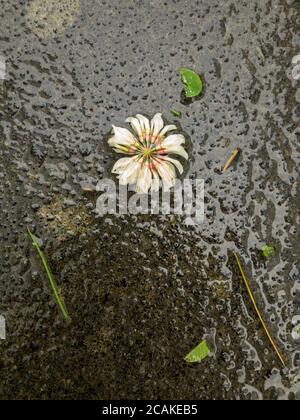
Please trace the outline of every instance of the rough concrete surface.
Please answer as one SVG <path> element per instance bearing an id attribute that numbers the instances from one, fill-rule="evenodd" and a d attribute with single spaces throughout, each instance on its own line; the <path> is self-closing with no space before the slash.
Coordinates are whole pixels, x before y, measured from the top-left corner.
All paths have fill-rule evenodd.
<path id="1" fill-rule="evenodd" d="M 157 0 L 0 0 L 0 54 L 6 61 L 6 75 L 0 82 L 0 314 L 6 318 L 6 340 L 0 340 L 0 399 L 165 399 L 300 399 L 300 343 L 293 331 L 300 316 L 299 237 L 299 122 L 300 80 L 295 79 L 295 58 L 300 52 L 300 0 L 169 0 L 164 2 Z M 151 116 L 161 111 L 165 119 L 180 126 L 189 139 L 190 162 L 185 177 L 205 179 L 205 223 L 189 228 L 179 217 L 142 215 L 97 217 L 94 212 L 97 193 L 84 190 L 94 188 L 99 179 L 111 177 L 110 171 L 117 157 L 105 142 L 113 124 L 123 126 L 125 118 L 140 113 Z M 282 368 L 255 314 L 233 257 L 236 251 L 241 257 L 259 307 L 286 362 L 286 367 Z M 39 239 L 71 317 L 71 322 L 65 322 L 58 309 L 39 259 L 28 238 L 27 226 Z M 206 89 L 198 100 L 184 102 L 178 70 L 182 66 L 192 68 L 201 74 Z M 212 350 L 211 356 L 201 363 L 186 365 L 183 357 L 206 336 Z M 231 168 L 224 175 L 221 169 L 235 146 L 242 152 Z M 259 251 L 265 243 L 276 247 L 275 255 L 267 261 Z M 169 112 L 172 107 L 183 113 L 180 121 Z"/>

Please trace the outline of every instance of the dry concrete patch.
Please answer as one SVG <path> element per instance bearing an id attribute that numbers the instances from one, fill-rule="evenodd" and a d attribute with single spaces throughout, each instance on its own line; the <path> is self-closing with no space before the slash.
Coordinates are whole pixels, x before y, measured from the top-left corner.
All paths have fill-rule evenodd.
<path id="1" fill-rule="evenodd" d="M 56 239 L 63 241 L 67 237 L 79 235 L 88 231 L 90 225 L 92 220 L 90 215 L 88 214 L 84 205 L 76 205 L 76 203 L 59 195 L 54 197 L 50 203 L 39 208 L 37 212 L 38 219 L 41 225 L 49 228 L 52 233 L 56 232 Z"/>
<path id="2" fill-rule="evenodd" d="M 42 38 L 55 37 L 63 34 L 68 26 L 72 25 L 80 11 L 80 0 L 32 0 L 28 6 L 26 16 L 27 25 L 38 37 Z"/>

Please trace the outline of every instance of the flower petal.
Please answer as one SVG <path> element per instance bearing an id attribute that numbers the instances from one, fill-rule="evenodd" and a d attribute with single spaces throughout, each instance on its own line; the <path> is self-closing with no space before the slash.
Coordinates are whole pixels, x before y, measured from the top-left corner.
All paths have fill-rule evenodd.
<path id="1" fill-rule="evenodd" d="M 175 166 L 179 172 L 181 174 L 182 174 L 184 170 L 182 165 L 177 159 L 173 159 L 167 156 L 164 156 L 163 159 L 164 160 L 169 162 Z"/>
<path id="2" fill-rule="evenodd" d="M 161 145 L 163 148 L 167 148 L 170 146 L 179 146 L 183 144 L 185 144 L 185 139 L 183 135 L 181 134 L 174 134 L 167 137 L 162 141 Z"/>
<path id="3" fill-rule="evenodd" d="M 131 162 L 133 158 L 120 158 L 115 164 L 112 170 L 112 173 L 118 174 L 122 173 Z"/>
<path id="4" fill-rule="evenodd" d="M 151 190 L 155 192 L 159 191 L 160 187 L 160 179 L 158 173 L 157 174 L 156 170 L 152 170 L 153 179 L 152 181 Z"/>
<path id="5" fill-rule="evenodd" d="M 160 164 L 157 164 L 156 169 L 158 172 L 164 183 L 165 182 L 169 182 L 169 183 L 176 179 L 176 176 L 175 169 L 172 164 L 169 163 L 162 160 L 158 163 Z"/>
<path id="6" fill-rule="evenodd" d="M 162 179 L 164 192 L 166 192 L 170 190 L 175 184 L 176 180 L 176 175 L 175 170 L 172 164 L 167 162 L 161 161 L 159 165 L 157 167 L 158 172 Z"/>
<path id="7" fill-rule="evenodd" d="M 116 141 L 115 137 L 112 137 L 108 142 L 108 143 L 117 153 L 128 154 L 129 154 L 129 151 L 130 147 L 121 145 L 119 145 Z"/>
<path id="8" fill-rule="evenodd" d="M 163 129 L 159 134 L 159 137 L 163 137 L 167 132 L 172 131 L 177 129 L 178 128 L 174 125 L 166 125 Z"/>
<path id="9" fill-rule="evenodd" d="M 138 148 L 138 143 L 135 143 L 129 146 L 127 145 L 123 145 L 118 143 L 115 136 L 108 140 L 108 143 L 117 153 L 126 154 L 132 155 L 135 154 Z"/>
<path id="10" fill-rule="evenodd" d="M 141 125 L 139 120 L 138 119 L 133 117 L 130 117 L 126 119 L 126 122 L 130 123 L 130 124 L 135 132 L 136 132 L 139 137 L 141 137 L 143 130 L 143 125 Z"/>
<path id="11" fill-rule="evenodd" d="M 132 158 L 131 161 L 125 169 L 120 175 L 120 183 L 121 185 L 125 185 L 130 184 L 136 182 L 140 169 L 140 162 L 138 161 L 134 158 Z"/>
<path id="12" fill-rule="evenodd" d="M 129 146 L 129 147 L 135 144 L 137 141 L 133 134 L 128 130 L 124 128 L 113 126 L 115 142 L 120 145 Z M 111 145 L 110 141 L 113 139 L 110 139 L 109 144 Z"/>
<path id="13" fill-rule="evenodd" d="M 142 194 L 147 194 L 151 186 L 152 182 L 152 173 L 147 164 L 144 164 L 141 169 L 138 175 L 137 183 L 136 188 L 136 192 Z"/>
<path id="14" fill-rule="evenodd" d="M 149 119 L 144 116 L 140 114 L 137 114 L 136 117 L 138 120 L 142 129 L 143 134 L 142 138 L 145 140 L 147 140 L 148 137 L 149 139 L 150 133 L 150 124 Z"/>
<path id="15" fill-rule="evenodd" d="M 117 147 L 113 149 L 116 153 L 127 155 L 131 155 L 134 153 L 130 153 L 128 148 L 125 148 L 125 146 L 119 146 L 117 149 Z"/>
<path id="16" fill-rule="evenodd" d="M 114 147 L 115 147 L 119 144 L 118 143 L 115 136 L 114 136 L 112 137 L 108 140 L 108 142 L 109 146 Z"/>
<path id="17" fill-rule="evenodd" d="M 154 117 L 151 122 L 151 133 L 153 138 L 157 137 L 159 133 L 160 133 L 164 126 L 164 124 L 161 113 L 157 113 Z"/>
<path id="18" fill-rule="evenodd" d="M 169 146 L 167 149 L 163 150 L 163 153 L 170 154 L 178 155 L 181 156 L 187 160 L 188 160 L 188 155 L 184 148 L 181 146 Z"/>

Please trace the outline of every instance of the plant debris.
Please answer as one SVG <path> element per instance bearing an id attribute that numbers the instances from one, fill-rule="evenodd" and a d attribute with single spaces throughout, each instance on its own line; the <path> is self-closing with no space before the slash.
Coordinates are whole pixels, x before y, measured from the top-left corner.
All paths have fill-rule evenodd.
<path id="1" fill-rule="evenodd" d="M 55 298 L 65 320 L 69 320 L 69 315 L 60 297 L 58 289 L 53 278 L 50 270 L 46 260 L 42 251 L 41 250 L 36 237 L 32 234 L 30 230 L 28 228 L 28 233 L 32 241 L 32 245 L 36 248 L 38 254 L 41 260 L 48 277 L 49 282 L 53 291 Z"/>
<path id="2" fill-rule="evenodd" d="M 266 246 L 263 246 L 261 250 L 264 257 L 267 259 L 271 257 L 275 254 L 275 248 L 272 246 L 264 245 Z"/>
<path id="3" fill-rule="evenodd" d="M 258 56 L 260 59 L 263 65 L 265 64 L 266 59 L 264 54 L 261 48 L 259 47 L 257 47 L 257 50 Z"/>
<path id="4" fill-rule="evenodd" d="M 203 360 L 210 355 L 210 350 L 207 344 L 206 340 L 204 340 L 187 355 L 184 360 L 189 363 L 193 363 L 202 361 Z"/>
<path id="5" fill-rule="evenodd" d="M 233 163 L 237 157 L 240 151 L 236 148 L 237 149 L 234 149 L 230 157 L 226 163 L 223 169 L 223 173 L 225 173 L 230 167 Z"/>
<path id="6" fill-rule="evenodd" d="M 256 303 L 247 280 L 245 273 L 243 269 L 240 261 L 239 258 L 235 252 L 234 255 L 236 260 L 247 290 L 255 310 L 266 333 L 268 338 L 270 341 L 274 350 L 278 357 L 283 367 L 285 367 L 285 363 L 283 358 L 276 345 L 264 321 Z"/>
<path id="7" fill-rule="evenodd" d="M 200 95 L 202 91 L 203 87 L 203 84 L 201 79 L 199 75 L 192 70 L 185 68 L 181 68 L 179 71 L 184 87 L 185 94 L 186 98 L 193 98 Z"/>
<path id="8" fill-rule="evenodd" d="M 170 111 L 173 115 L 174 116 L 178 118 L 181 118 L 182 114 L 181 112 L 174 109 L 171 109 Z"/>

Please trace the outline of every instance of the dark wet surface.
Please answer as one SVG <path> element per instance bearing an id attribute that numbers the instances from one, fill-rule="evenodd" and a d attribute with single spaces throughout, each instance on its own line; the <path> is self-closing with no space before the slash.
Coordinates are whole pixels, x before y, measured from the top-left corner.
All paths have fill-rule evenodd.
<path id="1" fill-rule="evenodd" d="M 0 87 L 0 187 L 1 221 L 0 313 L 7 320 L 7 340 L 0 342 L 1 360 L 0 398 L 93 398 L 300 399 L 300 344 L 291 333 L 300 313 L 299 246 L 299 81 L 292 79 L 292 58 L 299 53 L 300 1 L 260 1 L 148 1 L 10 0 L 1 2 L 0 54 L 7 58 L 7 77 Z M 82 190 L 95 185 L 101 178 L 108 177 L 116 157 L 103 141 L 113 124 L 124 126 L 124 118 L 139 113 L 151 115 L 161 111 L 166 119 L 177 122 L 169 111 L 174 108 L 182 113 L 181 126 L 191 139 L 191 161 L 187 176 L 206 179 L 206 219 L 203 225 L 191 228 L 175 217 L 137 216 L 94 218 L 95 196 Z M 28 225 L 43 242 L 44 250 L 72 318 L 70 323 L 64 322 L 53 298 L 44 273 L 25 233 Z M 282 370 L 253 310 L 233 258 L 233 250 L 241 255 L 259 307 L 287 363 Z M 181 83 L 176 70 L 182 66 L 194 68 L 205 78 L 205 91 L 201 99 L 186 105 L 181 103 Z M 207 335 L 214 354 L 199 365 L 187 366 L 182 358 Z M 236 146 L 242 150 L 239 158 L 225 175 L 220 170 Z M 266 243 L 276 245 L 276 255 L 266 263 L 258 251 Z"/>

